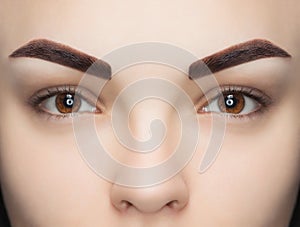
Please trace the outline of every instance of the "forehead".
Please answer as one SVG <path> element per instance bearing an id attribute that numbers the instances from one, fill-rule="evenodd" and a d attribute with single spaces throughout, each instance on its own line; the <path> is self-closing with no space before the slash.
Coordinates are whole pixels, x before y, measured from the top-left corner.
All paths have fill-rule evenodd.
<path id="1" fill-rule="evenodd" d="M 5 35 L 1 41 L 4 45 L 4 52 L 8 53 L 17 47 L 32 39 L 39 38 L 47 38 L 61 42 L 80 49 L 95 56 L 101 56 L 118 47 L 137 42 L 154 41 L 171 43 L 191 51 L 199 57 L 203 57 L 227 46 L 254 38 L 264 38 L 272 40 L 293 54 L 293 47 L 299 35 L 298 30 L 299 23 L 297 19 L 297 13 L 300 8 L 300 2 L 296 0 L 284 1 L 262 1 L 256 0 L 247 2 L 235 0 L 221 1 L 216 0 L 162 1 L 142 1 L 138 0 L 120 1 L 105 1 L 93 0 L 88 3 L 79 0 L 71 1 L 52 1 L 48 0 L 40 1 L 16 1 L 2 0 L 3 5 L 1 12 L 2 18 L 0 26 Z"/>

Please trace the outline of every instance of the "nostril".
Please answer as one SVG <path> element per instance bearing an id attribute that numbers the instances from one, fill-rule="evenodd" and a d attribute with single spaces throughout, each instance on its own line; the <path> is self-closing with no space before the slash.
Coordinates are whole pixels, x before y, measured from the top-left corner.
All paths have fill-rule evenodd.
<path id="1" fill-rule="evenodd" d="M 178 201 L 177 200 L 173 200 L 169 202 L 165 205 L 171 208 L 174 208 L 172 207 L 176 206 L 176 202 L 178 205 Z"/>
<path id="2" fill-rule="evenodd" d="M 164 210 L 167 211 L 176 212 L 180 211 L 186 207 L 188 203 L 189 199 L 189 193 L 188 188 L 184 181 L 181 177 L 175 177 L 162 184 L 156 186 L 143 188 L 132 188 L 120 186 L 115 184 L 112 186 L 110 198 L 112 205 L 118 210 L 123 213 L 130 213 L 134 212 L 147 213 L 153 213 L 160 212 Z"/>
<path id="3" fill-rule="evenodd" d="M 184 206 L 183 204 L 179 204 L 181 203 L 177 200 L 173 200 L 169 202 L 165 205 L 168 207 L 174 210 L 179 210 L 183 208 Z"/>
<path id="4" fill-rule="evenodd" d="M 117 207 L 117 209 L 119 209 L 121 211 L 125 211 L 130 207 L 133 205 L 133 204 L 125 200 L 124 200 L 120 201 L 120 202 Z"/>

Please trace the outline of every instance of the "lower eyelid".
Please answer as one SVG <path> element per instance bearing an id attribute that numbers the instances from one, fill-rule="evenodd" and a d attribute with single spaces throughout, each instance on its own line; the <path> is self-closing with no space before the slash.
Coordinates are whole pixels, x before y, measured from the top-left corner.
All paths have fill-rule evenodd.
<path id="1" fill-rule="evenodd" d="M 75 85 L 58 85 L 60 86 L 55 86 L 38 90 L 38 91 L 31 96 L 28 101 L 29 106 L 35 110 L 39 115 L 41 115 L 45 116 L 48 120 L 51 118 L 57 119 L 62 118 L 67 118 L 71 117 L 71 114 L 63 114 L 59 112 L 51 113 L 45 109 L 43 110 L 41 106 L 41 103 L 48 99 L 53 99 L 52 102 L 55 103 L 55 98 L 59 93 L 70 92 L 74 93 L 79 96 L 81 97 L 79 98 L 88 104 L 91 105 L 91 111 L 95 109 L 100 111 L 95 111 L 95 113 L 102 113 L 104 110 L 104 106 L 103 104 L 98 97 L 95 96 L 92 92 L 87 89 L 79 87 Z M 54 106 L 52 106 L 52 108 L 57 108 Z M 81 112 L 84 113 L 85 111 Z"/>
<path id="2" fill-rule="evenodd" d="M 221 85 L 220 87 L 209 90 L 198 102 L 196 105 L 197 111 L 200 114 L 205 114 L 210 112 L 207 112 L 203 111 L 203 108 L 208 105 L 213 100 L 217 99 L 219 95 L 223 94 L 223 92 L 233 91 L 235 92 L 239 92 L 243 93 L 246 97 L 253 99 L 260 105 L 260 109 L 265 109 L 273 103 L 272 99 L 267 95 L 263 92 L 258 89 L 250 87 L 243 86 L 237 85 Z M 251 114 L 230 114 L 224 113 L 224 115 L 234 115 L 234 118 L 239 118 L 246 117 Z M 260 112 L 255 110 L 252 114 Z M 228 116 L 231 117 L 233 116 Z"/>
<path id="3" fill-rule="evenodd" d="M 255 127 L 255 126 L 259 125 L 269 119 L 268 114 L 271 110 L 273 108 L 266 107 L 268 108 L 262 108 L 251 113 L 242 115 L 236 114 L 238 115 L 232 114 L 222 114 L 214 112 L 204 112 L 200 114 L 199 115 L 199 119 L 203 119 L 205 120 L 206 118 L 210 119 L 215 115 L 220 116 L 225 118 L 226 123 L 226 127 L 234 127 L 230 129 L 232 129 L 236 128 L 238 130 L 243 130 L 244 128 L 243 127 Z M 242 128 L 241 124 L 243 124 Z"/>
<path id="4" fill-rule="evenodd" d="M 226 116 L 232 119 L 253 118 L 254 114 L 263 113 L 268 106 L 272 104 L 271 98 L 261 91 L 255 88 L 248 87 L 244 86 L 234 85 L 223 85 L 218 88 L 212 89 L 205 94 L 205 96 L 201 97 L 198 101 L 195 106 L 199 114 L 206 114 L 200 111 L 203 106 L 209 103 L 207 100 L 211 100 L 217 95 L 221 92 L 227 91 L 236 90 L 243 92 L 250 93 L 251 97 L 249 98 L 253 98 L 259 102 L 260 102 L 262 110 L 254 111 L 253 113 L 249 114 L 230 116 Z M 61 86 L 56 86 L 40 90 L 34 95 L 39 96 L 45 96 L 49 95 L 49 90 L 52 92 L 65 92 L 67 87 L 69 91 L 75 91 L 80 95 L 85 97 L 89 103 L 95 104 L 97 109 L 101 110 L 100 114 L 105 111 L 105 107 L 103 102 L 90 91 L 84 88 L 79 88 L 75 85 L 59 85 Z M 36 104 L 37 100 L 36 100 L 33 95 L 30 99 L 35 99 L 28 102 L 33 106 L 37 106 Z M 71 117 L 63 114 L 62 118 L 66 118 Z M 40 114 L 46 111 L 36 110 Z M 48 119 L 51 117 L 48 113 Z M 58 118 L 58 116 L 54 116 L 54 118 Z M 47 113 L 43 114 L 47 115 Z M 231 114 L 226 114 L 229 115 Z"/>

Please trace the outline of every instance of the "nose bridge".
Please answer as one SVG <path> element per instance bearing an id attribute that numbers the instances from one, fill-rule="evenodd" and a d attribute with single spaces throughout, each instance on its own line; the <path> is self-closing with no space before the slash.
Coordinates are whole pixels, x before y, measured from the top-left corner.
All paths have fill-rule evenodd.
<path id="1" fill-rule="evenodd" d="M 152 135 L 151 129 L 151 125 L 153 121 L 157 120 L 161 121 L 164 125 L 166 131 L 170 126 L 170 121 L 174 112 L 169 103 L 166 103 L 165 101 L 155 98 L 150 98 L 137 103 L 131 111 L 129 117 L 129 125 L 132 135 L 137 139 L 141 141 L 145 141 L 150 139 Z"/>
<path id="2" fill-rule="evenodd" d="M 152 166 L 167 160 L 176 149 L 176 147 L 180 138 L 180 120 L 173 107 L 168 103 L 159 99 L 147 99 L 135 105 L 129 114 L 128 125 L 131 135 L 129 135 L 135 139 L 130 141 L 135 144 L 128 144 L 129 148 L 127 151 L 128 155 L 123 160 L 132 165 L 142 167 L 147 167 Z M 139 149 L 131 149 L 130 153 L 130 147 Z M 156 125 L 161 127 L 152 127 Z M 131 152 L 135 150 L 136 152 Z"/>
<path id="3" fill-rule="evenodd" d="M 168 136 L 170 138 L 174 136 L 174 133 L 178 127 L 180 123 L 175 110 L 170 104 L 163 100 L 155 98 L 147 99 L 141 102 L 137 103 L 131 111 L 129 116 L 128 123 L 129 128 L 132 135 L 136 140 L 141 141 L 147 141 L 151 139 L 151 137 L 156 136 L 157 134 L 161 135 L 160 141 L 161 143 L 165 136 L 165 140 Z M 156 123 L 160 123 L 163 127 L 151 127 Z"/>
<path id="4" fill-rule="evenodd" d="M 189 198 L 189 192 L 186 184 L 183 178 L 179 174 L 166 182 L 152 187 L 142 188 L 130 188 L 117 185 L 113 185 L 112 187 L 110 196 L 112 204 L 114 205 L 116 209 L 122 212 L 126 211 L 130 209 L 134 209 L 139 212 L 144 213 L 153 213 L 158 212 L 164 209 L 169 209 L 173 211 L 178 211 L 182 209 L 187 205 Z"/>

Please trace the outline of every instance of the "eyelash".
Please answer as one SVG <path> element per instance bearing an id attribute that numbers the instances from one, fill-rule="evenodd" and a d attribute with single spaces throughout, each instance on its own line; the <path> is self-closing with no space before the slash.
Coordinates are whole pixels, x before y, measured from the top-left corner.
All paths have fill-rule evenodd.
<path id="1" fill-rule="evenodd" d="M 250 98 L 255 100 L 260 106 L 258 109 L 248 114 L 232 114 L 222 113 L 230 118 L 237 119 L 244 119 L 251 118 L 257 116 L 267 110 L 272 103 L 272 99 L 264 93 L 258 89 L 244 86 L 232 85 L 224 85 L 219 88 L 208 91 L 206 95 L 201 98 L 197 105 L 197 114 L 208 114 L 212 111 L 204 112 L 203 109 L 206 105 L 208 105 L 214 100 L 218 99 L 218 97 L 226 92 L 238 92 Z M 29 99 L 28 104 L 39 114 L 45 115 L 48 119 L 53 118 L 56 120 L 72 117 L 71 113 L 65 114 L 52 114 L 44 110 L 40 107 L 41 103 L 47 99 L 62 93 L 73 93 L 86 100 L 91 105 L 96 102 L 98 106 L 99 100 L 91 92 L 84 88 L 79 87 L 75 85 L 60 85 L 39 90 Z M 102 105 L 99 109 L 101 114 L 103 109 Z"/>
<path id="2" fill-rule="evenodd" d="M 211 111 L 207 112 L 204 112 L 203 109 L 206 105 L 209 105 L 212 101 L 217 99 L 223 94 L 227 92 L 234 92 L 241 93 L 242 95 L 252 99 L 257 102 L 260 106 L 257 110 L 254 111 L 247 114 L 238 114 L 222 113 L 218 113 L 224 115 L 229 118 L 238 119 L 249 119 L 253 118 L 262 114 L 269 109 L 269 107 L 273 104 L 273 100 L 267 95 L 263 92 L 258 89 L 250 87 L 245 86 L 233 85 L 224 85 L 219 88 L 208 91 L 206 95 L 200 99 L 200 104 L 198 104 L 197 112 L 200 114 L 208 114 L 212 113 Z"/>
<path id="3" fill-rule="evenodd" d="M 68 113 L 66 114 L 60 113 L 62 114 L 52 114 L 42 109 L 40 106 L 45 100 L 54 96 L 65 93 L 72 93 L 78 96 L 82 99 L 85 99 L 87 103 L 88 103 L 92 106 L 94 106 L 99 110 L 98 113 L 102 113 L 103 107 L 100 103 L 101 103 L 99 99 L 94 95 L 93 96 L 92 92 L 84 88 L 74 85 L 62 85 L 58 86 L 55 86 L 39 90 L 35 94 L 30 97 L 28 102 L 29 106 L 33 108 L 38 114 L 41 114 L 47 117 L 47 119 L 53 119 L 58 120 L 72 117 L 72 114 Z M 99 108 L 99 105 L 101 105 L 101 108 Z"/>

